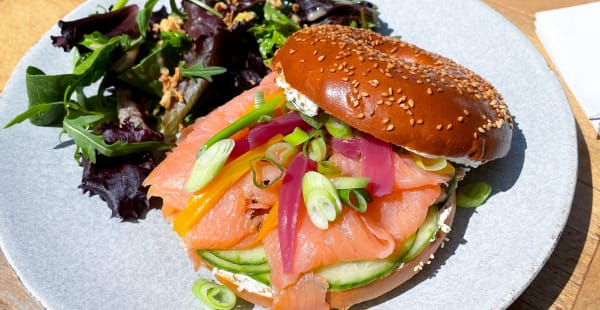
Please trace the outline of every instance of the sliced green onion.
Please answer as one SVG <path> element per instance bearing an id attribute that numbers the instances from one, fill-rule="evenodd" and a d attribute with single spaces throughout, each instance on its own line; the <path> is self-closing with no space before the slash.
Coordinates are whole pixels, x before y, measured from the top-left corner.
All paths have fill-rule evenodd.
<path id="1" fill-rule="evenodd" d="M 197 298 L 208 307 L 219 310 L 227 310 L 231 309 L 236 305 L 237 299 L 235 294 L 229 289 L 226 286 L 215 283 L 205 279 L 197 279 L 192 286 L 192 292 L 196 298 Z"/>
<path id="2" fill-rule="evenodd" d="M 334 138 L 341 139 L 351 139 L 353 136 L 353 132 L 351 127 L 338 119 L 334 117 L 330 116 L 326 122 L 325 121 L 325 126 L 327 130 Z"/>
<path id="3" fill-rule="evenodd" d="M 312 127 L 316 129 L 320 129 L 326 122 L 329 117 L 330 116 L 324 113 L 321 113 L 314 117 L 311 117 L 301 112 L 299 112 L 302 119 L 308 124 Z"/>
<path id="4" fill-rule="evenodd" d="M 255 108 L 258 108 L 262 106 L 265 102 L 265 98 L 263 90 L 258 92 L 254 93 L 254 104 Z"/>
<path id="5" fill-rule="evenodd" d="M 208 140 L 198 151 L 197 156 L 203 153 L 208 148 L 215 143 L 220 140 L 228 138 L 239 131 L 262 120 L 266 116 L 270 116 L 277 108 L 279 104 L 283 100 L 283 96 L 280 95 L 273 98 L 257 108 L 243 116 L 220 131 Z"/>
<path id="6" fill-rule="evenodd" d="M 291 146 L 295 147 L 305 142 L 310 138 L 309 134 L 308 134 L 300 128 L 296 127 L 293 131 L 293 132 L 287 135 L 282 139 L 291 145 Z"/>
<path id="7" fill-rule="evenodd" d="M 287 142 L 279 142 L 269 146 L 265 152 L 265 156 L 270 159 L 271 159 L 281 166 L 288 167 L 291 162 L 293 158 L 298 152 L 298 150 Z"/>
<path id="8" fill-rule="evenodd" d="M 211 181 L 219 172 L 225 164 L 235 145 L 235 141 L 231 139 L 225 139 L 216 142 L 199 156 L 196 160 L 193 167 L 188 180 L 185 186 L 185 190 L 188 192 L 194 192 L 199 190 Z"/>
<path id="9" fill-rule="evenodd" d="M 473 183 L 459 186 L 457 190 L 456 202 L 457 206 L 465 208 L 470 208 L 477 207 L 484 203 L 486 199 L 491 195 L 492 189 L 490 185 L 486 183 L 482 182 Z"/>
<path id="10" fill-rule="evenodd" d="M 328 228 L 328 223 L 334 221 L 341 212 L 341 202 L 336 189 L 326 176 L 314 171 L 309 171 L 303 176 L 302 183 L 302 190 L 304 202 L 310 219 L 317 228 L 324 230 Z"/>
<path id="11" fill-rule="evenodd" d="M 250 161 L 250 167 L 252 175 L 253 180 L 253 184 L 258 188 L 265 189 L 270 187 L 283 177 L 285 171 L 283 167 L 273 160 L 269 158 L 265 157 L 260 157 L 254 159 Z M 263 182 L 266 181 L 262 178 L 262 174 L 259 174 L 255 168 L 254 163 L 258 161 L 266 161 L 276 167 L 280 172 L 280 174 L 272 180 L 267 180 L 270 181 L 266 184 Z"/>
<path id="12" fill-rule="evenodd" d="M 343 204 L 359 212 L 364 213 L 367 209 L 367 203 L 372 201 L 371 197 L 365 189 L 361 188 L 353 188 L 351 189 L 340 189 L 338 192 L 341 200 Z"/>
<path id="13" fill-rule="evenodd" d="M 327 155 L 327 148 L 324 137 L 320 137 L 310 141 L 308 144 L 308 157 L 312 160 L 316 162 L 319 162 L 325 160 Z"/>
<path id="14" fill-rule="evenodd" d="M 317 164 L 317 171 L 322 174 L 329 175 L 334 175 L 339 174 L 341 173 L 341 169 L 335 165 L 335 163 L 328 161 L 322 160 L 324 161 L 319 161 Z"/>
<path id="15" fill-rule="evenodd" d="M 359 177 L 338 177 L 336 178 L 332 178 L 331 181 L 333 185 L 334 185 L 336 189 L 347 189 L 366 188 L 370 180 L 369 178 Z"/>

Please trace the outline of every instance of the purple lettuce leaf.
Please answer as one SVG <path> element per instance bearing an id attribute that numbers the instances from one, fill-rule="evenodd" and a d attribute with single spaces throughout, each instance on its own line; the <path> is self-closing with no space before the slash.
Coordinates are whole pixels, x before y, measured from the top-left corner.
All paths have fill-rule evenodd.
<path id="1" fill-rule="evenodd" d="M 54 46 L 63 48 L 67 52 L 69 51 L 81 41 L 84 35 L 97 31 L 109 38 L 124 34 L 134 37 L 139 36 L 139 32 L 136 19 L 138 9 L 138 5 L 129 5 L 117 10 L 104 13 L 96 14 L 83 18 L 71 21 L 66 21 L 60 20 L 58 25 L 61 29 L 61 36 L 50 36 Z"/>

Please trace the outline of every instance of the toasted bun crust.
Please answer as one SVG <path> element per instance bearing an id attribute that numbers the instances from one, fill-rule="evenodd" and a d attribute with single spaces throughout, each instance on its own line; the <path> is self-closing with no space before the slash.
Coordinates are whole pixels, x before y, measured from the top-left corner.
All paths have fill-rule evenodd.
<path id="1" fill-rule="evenodd" d="M 455 161 L 474 165 L 505 156 L 509 149 L 512 136 L 512 119 L 502 97 L 488 81 L 449 59 L 422 49 L 403 41 L 384 36 L 372 31 L 337 25 L 319 25 L 305 28 L 293 34 L 277 52 L 273 60 L 272 68 L 279 71 L 289 85 L 318 105 L 326 112 L 333 115 L 355 128 L 383 140 L 419 153 L 432 156 L 443 156 Z"/>
<path id="2" fill-rule="evenodd" d="M 340 291 L 328 291 L 326 299 L 331 308 L 344 309 L 359 303 L 376 298 L 394 289 L 410 279 L 426 266 L 434 258 L 433 254 L 437 251 L 444 241 L 446 234 L 443 230 L 439 230 L 436 235 L 435 241 L 431 242 L 422 252 L 410 261 L 404 264 L 387 277 L 378 280 L 366 285 L 352 289 Z M 272 303 L 272 298 L 244 290 L 239 290 L 237 283 L 231 279 L 216 275 L 216 279 L 236 293 L 240 297 L 252 303 L 263 307 L 270 308 Z M 456 206 L 455 203 L 455 196 L 453 193 L 445 207 L 449 212 L 444 223 L 451 227 L 454 218 Z"/>

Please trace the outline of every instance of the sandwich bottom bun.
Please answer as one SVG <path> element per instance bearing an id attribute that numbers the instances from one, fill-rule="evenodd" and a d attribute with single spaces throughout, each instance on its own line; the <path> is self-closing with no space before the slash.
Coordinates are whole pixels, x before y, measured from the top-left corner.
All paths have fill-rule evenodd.
<path id="1" fill-rule="evenodd" d="M 439 229 L 435 236 L 435 240 L 430 243 L 421 253 L 411 260 L 402 264 L 392 273 L 386 277 L 375 281 L 363 286 L 351 289 L 339 291 L 328 291 L 326 299 L 331 308 L 340 309 L 346 309 L 353 305 L 370 300 L 374 299 L 398 287 L 410 279 L 427 266 L 429 262 L 433 259 L 435 253 L 443 243 L 447 234 L 443 229 Z M 239 289 L 239 285 L 234 279 L 215 274 L 215 278 L 234 292 L 239 297 L 256 305 L 268 308 L 272 306 L 272 297 L 250 291 Z M 452 226 L 456 208 L 455 199 L 455 193 L 453 193 L 446 203 L 440 210 L 440 214 L 447 214 L 444 222 L 448 227 Z"/>

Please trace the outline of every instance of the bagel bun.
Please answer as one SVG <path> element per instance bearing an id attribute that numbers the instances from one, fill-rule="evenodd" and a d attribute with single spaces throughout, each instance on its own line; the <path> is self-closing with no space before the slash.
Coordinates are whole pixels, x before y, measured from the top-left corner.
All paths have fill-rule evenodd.
<path id="1" fill-rule="evenodd" d="M 434 254 L 443 243 L 446 238 L 446 233 L 442 228 L 435 234 L 435 239 L 426 246 L 421 253 L 411 260 L 402 264 L 388 276 L 377 280 L 363 286 L 351 289 L 339 291 L 328 291 L 326 299 L 331 308 L 340 309 L 346 309 L 353 305 L 370 300 L 374 299 L 398 287 L 410 279 L 429 264 L 434 257 Z M 272 297 L 269 291 L 265 292 L 265 289 L 269 290 L 271 289 L 265 286 L 253 290 L 251 285 L 247 285 L 248 277 L 239 277 L 235 274 L 213 272 L 218 281 L 233 291 L 237 295 L 245 300 L 262 307 L 270 308 L 272 303 Z M 440 211 L 440 215 L 446 225 L 450 227 L 453 221 L 456 207 L 455 202 L 455 196 L 453 193 L 445 205 Z"/>
<path id="2" fill-rule="evenodd" d="M 280 72 L 280 84 L 296 93 L 296 106 L 317 106 L 327 113 L 336 117 L 354 128 L 411 151 L 427 157 L 444 157 L 454 162 L 474 167 L 491 160 L 505 156 L 509 150 L 512 136 L 512 118 L 502 97 L 489 82 L 480 76 L 449 59 L 400 40 L 384 36 L 369 30 L 337 25 L 315 25 L 295 32 L 275 54 L 272 64 L 272 69 Z"/>

